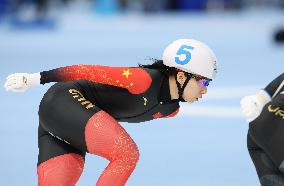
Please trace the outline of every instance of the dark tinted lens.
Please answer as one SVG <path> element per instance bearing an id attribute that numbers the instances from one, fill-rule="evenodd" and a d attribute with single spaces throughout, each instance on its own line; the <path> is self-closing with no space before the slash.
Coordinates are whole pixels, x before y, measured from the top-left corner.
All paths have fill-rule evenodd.
<path id="1" fill-rule="evenodd" d="M 205 87 L 209 86 L 209 82 L 211 82 L 209 80 L 202 79 L 198 81 L 201 83 L 200 84 Z"/>

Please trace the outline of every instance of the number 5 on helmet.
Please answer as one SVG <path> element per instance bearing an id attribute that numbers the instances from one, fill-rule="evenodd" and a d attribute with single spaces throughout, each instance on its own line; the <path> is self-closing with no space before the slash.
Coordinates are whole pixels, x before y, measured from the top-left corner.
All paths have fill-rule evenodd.
<path id="1" fill-rule="evenodd" d="M 173 42 L 167 46 L 163 53 L 163 63 L 167 66 L 176 68 L 189 73 L 205 77 L 211 80 L 214 79 L 217 73 L 217 59 L 214 53 L 211 48 L 210 48 L 205 44 L 199 41 L 191 39 L 180 39 Z"/>

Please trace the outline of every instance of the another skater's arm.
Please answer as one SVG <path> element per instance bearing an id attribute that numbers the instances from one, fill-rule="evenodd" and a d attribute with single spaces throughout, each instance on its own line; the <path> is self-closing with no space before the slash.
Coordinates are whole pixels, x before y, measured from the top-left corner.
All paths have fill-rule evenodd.
<path id="1" fill-rule="evenodd" d="M 272 97 L 273 97 L 281 91 L 283 91 L 284 83 L 284 73 L 280 75 L 268 84 L 264 89 L 260 90 L 257 94 L 248 96 L 245 96 L 241 101 L 241 107 L 242 111 L 246 118 L 248 122 L 250 122 L 257 118 L 260 114 L 265 104 L 266 104 L 271 101 Z"/>
<path id="2" fill-rule="evenodd" d="M 265 104 L 271 101 L 271 96 L 264 90 L 260 90 L 257 94 L 248 96 L 245 96 L 241 101 L 241 109 L 246 118 L 248 122 L 250 122 L 257 118 L 261 112 Z"/>
<path id="3" fill-rule="evenodd" d="M 280 75 L 272 81 L 266 86 L 264 90 L 272 97 L 281 92 L 282 90 L 283 92 L 284 86 L 284 73 L 283 73 Z"/>

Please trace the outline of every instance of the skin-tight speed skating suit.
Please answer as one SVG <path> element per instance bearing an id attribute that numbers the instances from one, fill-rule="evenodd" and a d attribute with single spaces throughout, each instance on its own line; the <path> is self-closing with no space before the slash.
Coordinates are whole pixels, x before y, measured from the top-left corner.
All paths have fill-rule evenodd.
<path id="1" fill-rule="evenodd" d="M 278 92 L 272 99 L 270 102 L 265 105 L 259 117 L 257 118 L 249 124 L 248 139 L 247 143 L 249 152 L 254 164 L 256 168 L 259 179 L 262 186 L 284 186 L 284 93 L 284 89 L 281 85 L 284 80 L 284 73 L 283 73 L 266 86 L 265 90 L 272 97 L 276 91 Z"/>
<path id="2" fill-rule="evenodd" d="M 125 185 L 126 181 L 133 171 L 139 158 L 139 152 L 135 143 L 129 135 L 121 126 L 117 121 L 137 123 L 159 118 L 171 117 L 177 114 L 179 107 L 179 100 L 171 100 L 169 88 L 168 76 L 155 69 L 142 68 L 138 67 L 113 67 L 94 65 L 74 65 L 41 72 L 41 84 L 52 82 L 58 82 L 51 87 L 45 94 L 40 104 L 39 109 L 38 146 L 39 147 L 38 164 L 38 184 L 41 186 L 73 186 L 78 180 L 82 172 L 84 165 L 84 159 L 86 152 L 104 157 L 109 160 L 109 163 L 99 178 L 96 184 L 98 186 L 120 186 Z"/>

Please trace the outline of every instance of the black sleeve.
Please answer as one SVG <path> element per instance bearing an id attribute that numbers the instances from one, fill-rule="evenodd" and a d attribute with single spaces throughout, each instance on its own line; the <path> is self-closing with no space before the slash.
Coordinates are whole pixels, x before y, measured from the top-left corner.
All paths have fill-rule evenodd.
<path id="1" fill-rule="evenodd" d="M 53 82 L 60 82 L 60 77 L 58 73 L 56 72 L 56 68 L 55 70 L 45 71 L 40 72 L 41 78 L 40 83 L 43 84 Z"/>
<path id="2" fill-rule="evenodd" d="M 284 82 L 284 73 L 283 73 L 280 75 L 268 84 L 265 88 L 265 89 L 269 94 L 270 96 L 274 96 L 273 95 L 278 88 L 279 86 L 282 82 L 283 80 Z M 283 92 L 284 88 L 283 86 L 281 90 L 282 90 Z"/>

